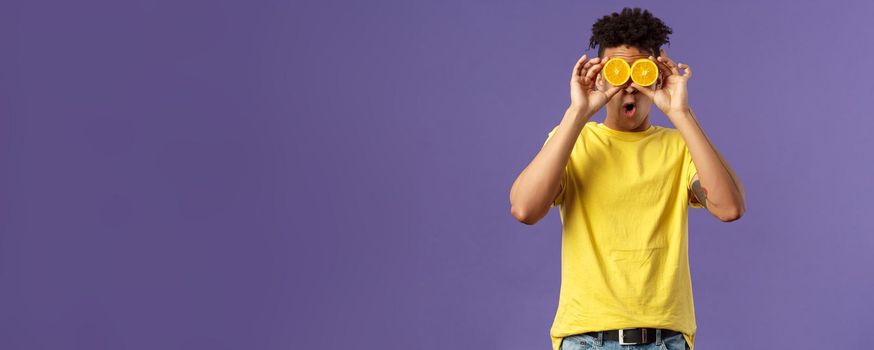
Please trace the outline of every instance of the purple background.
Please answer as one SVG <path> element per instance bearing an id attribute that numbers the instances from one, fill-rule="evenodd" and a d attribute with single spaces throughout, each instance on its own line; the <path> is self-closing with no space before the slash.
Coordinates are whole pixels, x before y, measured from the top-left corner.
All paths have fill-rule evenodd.
<path id="1" fill-rule="evenodd" d="M 690 213 L 690 254 L 701 349 L 867 348 L 874 325 L 874 244 L 871 115 L 872 6 L 866 2 L 475 1 L 16 1 L 0 4 L 0 349 L 547 349 L 560 285 L 560 225 L 557 209 L 533 227 L 512 219 L 507 194 L 514 179 L 534 156 L 568 105 L 568 74 L 588 42 L 592 22 L 624 6 L 645 6 L 674 29 L 668 52 L 676 61 L 691 64 L 690 102 L 706 132 L 746 184 L 748 212 L 740 221 L 723 224 L 702 209 Z M 653 123 L 673 127 L 660 112 L 653 112 Z"/>

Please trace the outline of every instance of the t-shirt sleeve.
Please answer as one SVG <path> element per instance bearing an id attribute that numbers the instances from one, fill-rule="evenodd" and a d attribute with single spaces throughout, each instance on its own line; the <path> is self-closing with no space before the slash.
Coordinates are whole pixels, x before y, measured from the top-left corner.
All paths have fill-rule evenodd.
<path id="1" fill-rule="evenodd" d="M 694 208 L 703 208 L 705 207 L 701 204 L 693 201 L 694 195 L 692 192 L 692 180 L 697 173 L 697 169 L 692 159 L 691 154 L 688 149 L 688 148 L 684 142 L 683 147 L 684 152 L 685 182 L 685 186 L 687 191 L 688 205 Z"/>
<path id="2" fill-rule="evenodd" d="M 566 166 L 564 170 L 561 178 L 560 191 L 556 198 L 552 202 L 550 205 L 550 208 L 561 205 L 564 199 L 565 189 L 567 188 L 568 166 Z M 555 126 L 549 134 L 544 142 L 544 147 L 554 134 L 559 126 Z"/>

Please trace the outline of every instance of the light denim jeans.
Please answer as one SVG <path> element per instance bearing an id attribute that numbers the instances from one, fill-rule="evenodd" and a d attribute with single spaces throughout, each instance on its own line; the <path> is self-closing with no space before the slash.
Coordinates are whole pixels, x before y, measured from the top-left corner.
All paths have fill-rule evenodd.
<path id="1" fill-rule="evenodd" d="M 682 333 L 665 338 L 660 337 L 660 332 L 658 332 L 656 341 L 647 344 L 627 345 L 620 345 L 617 340 L 610 340 L 600 339 L 596 336 L 580 334 L 564 337 L 559 350 L 689 350 L 689 347 L 684 338 Z"/>

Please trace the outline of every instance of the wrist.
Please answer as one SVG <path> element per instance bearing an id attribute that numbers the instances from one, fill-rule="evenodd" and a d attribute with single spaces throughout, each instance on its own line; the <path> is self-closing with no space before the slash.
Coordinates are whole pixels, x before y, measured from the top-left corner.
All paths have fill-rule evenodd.
<path id="1" fill-rule="evenodd" d="M 665 113 L 668 117 L 670 119 L 690 118 L 692 115 L 690 107 L 687 106 L 683 108 L 678 110 L 669 111 Z"/>
<path id="2" fill-rule="evenodd" d="M 582 125 L 586 123 L 592 117 L 592 113 L 588 112 L 585 108 L 581 108 L 569 107 L 566 111 L 563 119 L 575 125 Z"/>
<path id="3" fill-rule="evenodd" d="M 585 107 L 577 106 L 571 106 L 568 107 L 565 114 L 569 116 L 572 116 L 578 119 L 581 118 L 588 119 L 594 114 Z"/>

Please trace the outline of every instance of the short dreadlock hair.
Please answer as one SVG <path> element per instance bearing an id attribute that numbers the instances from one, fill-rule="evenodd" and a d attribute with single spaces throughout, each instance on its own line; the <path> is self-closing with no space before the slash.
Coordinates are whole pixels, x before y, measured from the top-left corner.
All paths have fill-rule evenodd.
<path id="1" fill-rule="evenodd" d="M 604 48 L 627 45 L 647 50 L 656 58 L 659 54 L 661 46 L 669 43 L 669 35 L 672 34 L 672 29 L 666 25 L 662 20 L 652 15 L 649 11 L 638 8 L 629 8 L 625 7 L 619 13 L 615 12 L 599 19 L 592 27 L 592 35 L 589 42 L 589 48 L 599 47 L 598 55 L 603 56 Z"/>

